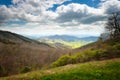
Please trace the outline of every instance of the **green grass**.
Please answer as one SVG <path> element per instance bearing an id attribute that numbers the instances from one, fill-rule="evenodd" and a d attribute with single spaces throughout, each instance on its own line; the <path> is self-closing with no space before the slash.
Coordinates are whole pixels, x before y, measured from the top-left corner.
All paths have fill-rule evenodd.
<path id="1" fill-rule="evenodd" d="M 74 49 L 74 48 L 78 48 L 87 44 L 91 43 L 92 42 L 81 41 L 77 40 L 79 41 L 72 41 L 72 42 L 61 40 L 54 40 L 54 41 L 49 39 L 45 41 L 47 42 L 45 43 L 51 44 L 60 43 L 70 47 Z"/>
<path id="2" fill-rule="evenodd" d="M 72 65 L 72 64 L 64 66 L 51 69 L 47 70 L 43 70 L 31 72 L 25 74 L 21 74 L 8 77 L 2 78 L 0 78 L 0 80 L 120 80 L 120 59 L 112 59 L 112 60 L 96 61 L 84 63 Z"/>
<path id="3" fill-rule="evenodd" d="M 85 45 L 89 43 L 89 42 L 77 41 L 70 42 L 64 41 L 60 41 L 62 42 L 58 42 L 67 46 L 69 46 L 73 48 L 73 49 L 78 48 Z"/>

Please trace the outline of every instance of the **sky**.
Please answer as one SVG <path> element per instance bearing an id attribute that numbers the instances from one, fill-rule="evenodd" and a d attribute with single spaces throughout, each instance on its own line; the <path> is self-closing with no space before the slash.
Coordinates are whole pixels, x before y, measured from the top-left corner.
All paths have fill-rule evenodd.
<path id="1" fill-rule="evenodd" d="M 0 30 L 10 31 L 19 34 L 32 36 L 32 35 L 36 36 L 37 35 L 41 36 L 56 35 L 73 35 L 81 37 L 88 36 L 99 36 L 102 32 L 103 34 L 104 30 L 105 24 L 109 15 L 114 12 L 119 12 L 120 6 L 120 0 L 0 0 Z"/>

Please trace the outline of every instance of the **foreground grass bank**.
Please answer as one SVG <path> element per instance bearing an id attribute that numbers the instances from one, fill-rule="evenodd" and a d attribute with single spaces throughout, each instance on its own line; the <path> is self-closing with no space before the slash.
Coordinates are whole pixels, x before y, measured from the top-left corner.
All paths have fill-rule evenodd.
<path id="1" fill-rule="evenodd" d="M 55 68 L 52 69 L 39 71 L 31 72 L 25 74 L 21 74 L 8 77 L 2 78 L 0 78 L 0 80 L 120 80 L 120 57 L 119 59 L 115 59 L 102 61 L 96 61 L 84 63 L 72 65 L 72 64 L 66 66 Z"/>

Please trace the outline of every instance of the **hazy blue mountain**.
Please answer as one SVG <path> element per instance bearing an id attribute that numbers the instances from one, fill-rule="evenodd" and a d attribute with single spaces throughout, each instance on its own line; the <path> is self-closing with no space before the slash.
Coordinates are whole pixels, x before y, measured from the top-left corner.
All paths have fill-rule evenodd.
<path id="1" fill-rule="evenodd" d="M 89 37 L 79 38 L 79 40 L 86 41 L 93 41 L 93 42 L 98 40 L 98 37 L 91 36 Z"/>
<path id="2" fill-rule="evenodd" d="M 98 37 L 91 36 L 89 37 L 79 38 L 74 36 L 64 35 L 53 35 L 55 36 L 50 36 L 42 37 L 39 39 L 38 40 L 38 41 L 50 44 L 55 45 L 57 44 L 55 43 L 59 44 L 57 43 L 63 44 L 70 47 L 75 48 L 77 48 L 85 45 L 89 43 L 97 41 Z"/>
<path id="3" fill-rule="evenodd" d="M 74 36 L 64 35 L 56 35 L 52 36 L 49 36 L 45 38 L 56 40 L 56 39 L 60 40 L 69 41 L 73 41 L 78 40 L 80 39 Z"/>
<path id="4" fill-rule="evenodd" d="M 99 38 L 98 37 L 94 37 L 94 36 L 79 38 L 74 36 L 64 35 L 53 35 L 55 36 L 50 36 L 39 38 L 42 39 L 46 39 L 44 38 L 55 40 L 59 40 L 70 41 L 68 42 L 73 41 L 79 41 L 77 40 L 82 41 L 95 41 Z"/>

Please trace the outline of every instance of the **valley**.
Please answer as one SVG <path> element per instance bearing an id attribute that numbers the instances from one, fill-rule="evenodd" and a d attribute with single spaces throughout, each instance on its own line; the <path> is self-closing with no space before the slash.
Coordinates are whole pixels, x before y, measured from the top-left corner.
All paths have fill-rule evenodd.
<path id="1" fill-rule="evenodd" d="M 120 80 L 120 0 L 0 0 L 0 80 Z"/>
<path id="2" fill-rule="evenodd" d="M 42 37 L 38 39 L 39 42 L 48 43 L 46 44 L 54 45 L 61 44 L 69 47 L 73 49 L 78 48 L 82 46 L 86 45 L 93 42 L 97 41 L 98 37 L 92 37 L 94 36 L 88 37 L 78 38 L 78 37 L 66 35 L 56 35 L 52 36 Z"/>

